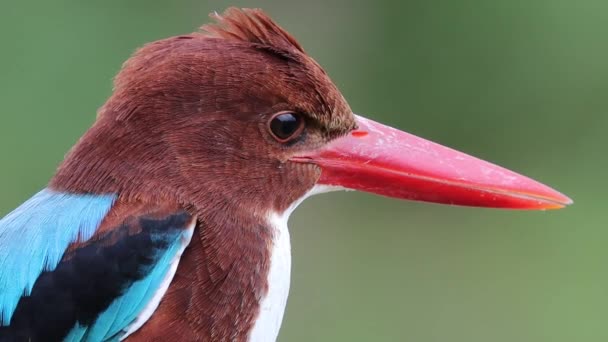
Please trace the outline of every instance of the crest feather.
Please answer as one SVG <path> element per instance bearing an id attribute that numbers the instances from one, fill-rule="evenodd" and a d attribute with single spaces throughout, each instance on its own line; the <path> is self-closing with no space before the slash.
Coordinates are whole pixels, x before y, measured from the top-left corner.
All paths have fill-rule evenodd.
<path id="1" fill-rule="evenodd" d="M 302 46 L 297 42 L 295 38 L 277 24 L 266 14 L 260 9 L 254 9 L 230 7 L 221 15 L 216 12 L 209 14 L 217 23 L 203 25 L 201 28 L 207 36 L 211 37 L 248 42 L 262 46 L 278 52 L 282 51 L 287 53 L 296 52 L 304 53 Z"/>

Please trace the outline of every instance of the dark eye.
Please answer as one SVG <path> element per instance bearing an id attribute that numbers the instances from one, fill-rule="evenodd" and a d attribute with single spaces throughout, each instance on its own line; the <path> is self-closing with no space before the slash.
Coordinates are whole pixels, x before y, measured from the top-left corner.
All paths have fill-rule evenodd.
<path id="1" fill-rule="evenodd" d="M 289 112 L 282 112 L 274 115 L 270 121 L 269 126 L 271 132 L 275 139 L 280 142 L 283 143 L 296 138 L 302 133 L 304 126 L 304 122 L 301 115 L 295 113 Z"/>

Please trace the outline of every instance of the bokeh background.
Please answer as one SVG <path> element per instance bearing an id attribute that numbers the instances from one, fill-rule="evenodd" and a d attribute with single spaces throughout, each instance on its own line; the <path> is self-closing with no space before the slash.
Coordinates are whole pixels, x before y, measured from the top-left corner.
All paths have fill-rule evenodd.
<path id="1" fill-rule="evenodd" d="M 207 13 L 232 5 L 263 8 L 302 42 L 307 51 L 324 66 L 356 112 L 497 163 L 540 180 L 570 195 L 576 203 L 563 211 L 519 212 L 454 207 L 397 201 L 360 193 L 332 193 L 308 200 L 290 219 L 294 259 L 291 295 L 279 341 L 458 341 L 475 342 L 608 341 L 608 210 L 606 169 L 608 165 L 608 1 L 582 0 L 340 1 L 161 1 L 155 0 L 53 1 L 0 2 L 0 216 L 5 214 L 44 186 L 67 150 L 94 120 L 96 111 L 111 92 L 111 79 L 135 48 L 149 41 L 191 31 L 208 20 Z"/>

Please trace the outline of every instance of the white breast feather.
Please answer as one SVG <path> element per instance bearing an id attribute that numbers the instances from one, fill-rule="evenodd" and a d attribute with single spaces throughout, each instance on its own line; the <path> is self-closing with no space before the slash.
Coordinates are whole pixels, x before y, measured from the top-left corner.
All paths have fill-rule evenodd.
<path id="1" fill-rule="evenodd" d="M 271 260 L 270 265 L 270 270 L 268 276 L 268 291 L 266 295 L 260 303 L 260 311 L 249 337 L 249 342 L 269 342 L 276 341 L 282 322 L 289 292 L 291 268 L 291 249 L 290 238 L 287 223 L 290 215 L 299 204 L 308 197 L 315 194 L 344 189 L 339 187 L 320 186 L 316 186 L 295 202 L 283 213 L 277 213 L 273 212 L 269 214 L 268 219 L 269 224 L 273 232 L 273 243 L 270 255 Z"/>

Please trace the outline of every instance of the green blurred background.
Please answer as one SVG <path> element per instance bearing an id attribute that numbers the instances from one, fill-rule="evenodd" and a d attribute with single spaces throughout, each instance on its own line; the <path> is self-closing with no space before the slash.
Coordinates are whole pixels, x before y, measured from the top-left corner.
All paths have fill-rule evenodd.
<path id="1" fill-rule="evenodd" d="M 206 13 L 232 5 L 263 8 L 300 40 L 309 53 L 324 66 L 356 112 L 516 170 L 553 186 L 574 198 L 576 204 L 564 210 L 547 212 L 515 212 L 454 207 L 397 201 L 360 193 L 332 193 L 306 201 L 290 220 L 294 259 L 291 295 L 279 341 L 608 341 L 608 211 L 606 207 L 608 148 L 608 2 L 602 0 L 398 1 L 219 1 L 211 3 L 197 0 L 167 1 L 150 0 L 58 1 L 32 0 L 0 3 L 0 190 L 0 216 L 6 213 L 44 186 L 67 150 L 94 120 L 96 110 L 110 94 L 112 77 L 135 48 L 155 39 L 192 31 L 208 20 Z"/>

